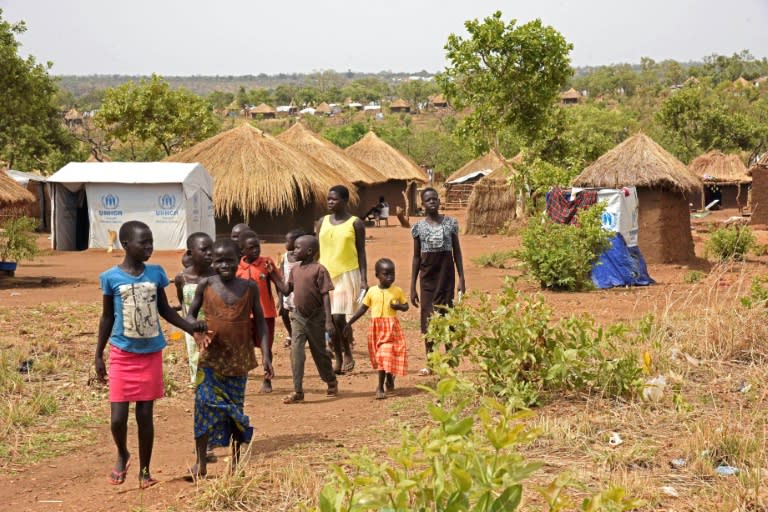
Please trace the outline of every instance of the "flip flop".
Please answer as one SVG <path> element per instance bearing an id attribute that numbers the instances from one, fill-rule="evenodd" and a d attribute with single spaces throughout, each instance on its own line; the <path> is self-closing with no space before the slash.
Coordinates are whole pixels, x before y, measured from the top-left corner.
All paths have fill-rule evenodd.
<path id="1" fill-rule="evenodd" d="M 126 463 L 125 469 L 122 471 L 117 471 L 116 468 L 113 468 L 108 478 L 108 482 L 112 485 L 120 485 L 124 483 L 126 479 L 127 472 L 130 466 L 130 458 Z"/>
<path id="2" fill-rule="evenodd" d="M 432 371 L 428 368 L 422 368 L 418 373 L 419 376 L 428 376 L 432 375 Z"/>
<path id="3" fill-rule="evenodd" d="M 139 486 L 141 490 L 147 489 L 159 483 L 159 482 L 160 481 L 155 479 L 150 476 L 151 477 L 144 477 L 140 478 L 139 482 Z"/>
<path id="4" fill-rule="evenodd" d="M 346 358 L 345 356 L 343 364 L 341 368 L 342 372 L 345 373 L 352 372 L 355 367 L 355 360 L 352 358 Z"/>

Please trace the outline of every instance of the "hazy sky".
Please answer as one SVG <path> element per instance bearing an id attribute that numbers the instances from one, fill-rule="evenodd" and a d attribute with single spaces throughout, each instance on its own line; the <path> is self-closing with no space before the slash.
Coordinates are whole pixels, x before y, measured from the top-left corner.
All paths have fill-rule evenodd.
<path id="1" fill-rule="evenodd" d="M 26 20 L 29 30 L 22 36 L 23 52 L 35 55 L 40 61 L 54 61 L 53 74 L 96 74 L 229 75 L 312 71 L 326 69 L 364 71 L 438 71 L 444 67 L 444 45 L 450 32 L 462 33 L 465 19 L 482 18 L 500 9 L 506 18 L 524 22 L 538 17 L 558 30 L 573 44 L 572 61 L 575 65 L 595 65 L 622 62 L 638 62 L 641 56 L 682 61 L 697 60 L 713 53 L 729 55 L 747 48 L 757 57 L 768 56 L 768 0 L 581 0 L 397 0 L 383 1 L 349 0 L 0 0 L 4 18 L 10 21 Z"/>

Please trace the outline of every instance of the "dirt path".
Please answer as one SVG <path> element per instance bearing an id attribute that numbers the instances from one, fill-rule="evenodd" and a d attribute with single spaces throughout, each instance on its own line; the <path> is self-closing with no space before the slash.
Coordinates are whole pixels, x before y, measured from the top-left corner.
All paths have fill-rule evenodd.
<path id="1" fill-rule="evenodd" d="M 114 448 L 109 434 L 106 402 L 103 411 L 103 424 L 89 429 L 93 445 L 73 453 L 47 460 L 16 473 L 0 475 L 0 510 L 76 510 L 89 511 L 112 510 L 165 510 L 169 507 L 186 509 L 192 487 L 181 479 L 193 459 L 191 428 L 192 391 L 184 388 L 174 397 L 163 399 L 156 404 L 156 439 L 152 465 L 154 474 L 163 483 L 144 492 L 137 490 L 135 471 L 131 471 L 126 485 L 114 487 L 107 484 L 106 477 L 114 460 Z M 357 335 L 355 372 L 340 379 L 340 397 L 331 399 L 324 397 L 324 389 L 309 358 L 307 370 L 307 404 L 284 406 L 280 400 L 291 388 L 288 355 L 284 348 L 277 349 L 275 391 L 272 395 L 258 395 L 259 380 L 250 380 L 245 409 L 257 427 L 254 451 L 279 459 L 283 450 L 294 445 L 312 442 L 340 452 L 349 429 L 374 428 L 394 415 L 392 404 L 398 397 L 383 401 L 374 400 L 375 375 L 368 362 L 364 339 L 367 324 L 361 322 Z M 42 302 L 74 301 L 91 303 L 99 300 L 98 273 L 120 261 L 122 254 L 108 254 L 102 250 L 80 253 L 61 253 L 49 255 L 32 264 L 21 264 L 16 280 L 0 280 L 0 303 L 5 307 L 29 307 Z M 649 272 L 662 286 L 571 294 L 546 293 L 547 299 L 562 313 L 589 312 L 602 321 L 629 320 L 639 318 L 656 304 L 662 303 L 672 295 L 686 293 L 683 277 L 687 269 L 682 267 L 653 265 Z M 462 236 L 469 290 L 488 292 L 498 289 L 505 276 L 517 274 L 514 270 L 480 268 L 471 260 L 479 255 L 514 247 L 518 238 L 496 236 Z M 408 231 L 398 227 L 369 228 L 368 259 L 371 270 L 377 258 L 387 256 L 396 262 L 398 274 L 397 283 L 408 291 L 412 242 Z M 409 375 L 398 382 L 400 397 L 420 393 L 414 386 L 421 381 L 415 372 L 424 365 L 424 355 L 417 329 L 418 311 L 412 310 L 401 317 L 410 343 Z M 179 269 L 181 252 L 155 253 L 151 261 L 163 265 L 171 277 Z M 275 257 L 284 249 L 276 244 L 264 244 L 262 253 Z M 135 428 L 133 422 L 129 428 L 129 448 L 137 456 Z M 220 462 L 212 466 L 212 472 L 219 473 L 226 463 Z M 533 284 L 521 282 L 520 287 L 530 291 L 537 290 Z M 275 346 L 281 348 L 283 331 L 279 329 Z"/>

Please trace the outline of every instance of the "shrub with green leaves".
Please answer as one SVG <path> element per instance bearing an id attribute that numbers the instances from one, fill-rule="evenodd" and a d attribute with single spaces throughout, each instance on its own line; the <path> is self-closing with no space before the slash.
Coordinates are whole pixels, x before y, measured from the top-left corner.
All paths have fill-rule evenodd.
<path id="1" fill-rule="evenodd" d="M 522 249 L 516 254 L 524 263 L 529 272 L 539 281 L 542 287 L 558 290 L 574 291 L 592 288 L 590 276 L 592 267 L 598 259 L 600 254 L 609 247 L 613 233 L 602 229 L 601 216 L 606 205 L 598 203 L 587 210 L 581 211 L 578 215 L 578 223 L 569 225 L 555 223 L 545 214 L 531 219 L 522 234 Z"/>
<path id="2" fill-rule="evenodd" d="M 708 255 L 712 255 L 716 260 L 721 261 L 733 260 L 740 261 L 744 259 L 748 252 L 756 246 L 756 238 L 749 227 L 735 225 L 717 229 L 711 233 L 710 238 L 706 243 L 705 247 Z"/>
<path id="3" fill-rule="evenodd" d="M 543 465 L 539 462 L 526 460 L 516 449 L 534 440 L 538 434 L 521 421 L 529 412 L 516 412 L 513 407 L 488 397 L 473 407 L 473 385 L 455 375 L 447 364 L 440 368 L 441 379 L 434 388 L 422 386 L 435 400 L 426 406 L 432 422 L 417 433 L 408 428 L 403 429 L 399 446 L 390 449 L 387 458 L 381 458 L 364 448 L 340 465 L 334 465 L 332 475 L 320 494 L 317 512 L 409 511 L 499 512 L 517 510 L 522 500 L 525 480 Z M 581 511 L 623 511 L 635 509 L 643 503 L 626 497 L 623 488 L 610 488 L 582 501 Z M 537 489 L 550 512 L 572 509 L 572 504 L 563 491 L 571 483 L 569 475 L 559 475 L 546 487 Z"/>
<path id="4" fill-rule="evenodd" d="M 637 352 L 625 349 L 628 343 L 626 327 L 621 323 L 603 329 L 589 316 L 573 316 L 555 321 L 552 308 L 539 295 L 527 295 L 515 290 L 512 280 L 507 280 L 501 292 L 495 295 L 479 296 L 479 303 L 464 301 L 446 312 L 445 316 L 435 316 L 431 320 L 427 336 L 432 342 L 453 345 L 447 356 L 454 362 L 466 357 L 480 370 L 477 384 L 482 393 L 500 398 L 521 409 L 539 403 L 542 393 L 569 390 L 596 392 L 610 396 L 634 396 L 642 389 L 642 368 Z"/>
<path id="5" fill-rule="evenodd" d="M 32 260 L 39 252 L 36 241 L 37 237 L 34 233 L 34 229 L 38 226 L 38 221 L 30 217 L 21 216 L 23 217 L 11 218 L 3 223 L 0 230 L 0 261 L 12 261 L 17 262 L 27 260 Z"/>
<path id="6" fill-rule="evenodd" d="M 742 305 L 748 308 L 757 307 L 766 307 L 768 304 L 768 276 L 755 276 L 752 280 L 749 295 L 742 297 L 741 300 Z"/>

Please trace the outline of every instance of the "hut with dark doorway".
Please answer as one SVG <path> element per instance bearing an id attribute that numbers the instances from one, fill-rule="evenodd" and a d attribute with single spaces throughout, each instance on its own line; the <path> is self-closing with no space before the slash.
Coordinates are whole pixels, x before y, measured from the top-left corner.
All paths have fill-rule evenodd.
<path id="1" fill-rule="evenodd" d="M 213 200 L 217 234 L 228 234 L 234 225 L 245 222 L 266 240 L 279 241 L 290 230 L 301 227 L 311 233 L 316 218 L 325 211 L 327 193 L 330 187 L 341 183 L 350 189 L 350 205 L 358 205 L 358 196 L 353 184 L 336 171 L 302 152 L 248 124 L 244 124 L 237 128 L 230 129 L 170 157 L 165 161 L 202 163 L 214 179 Z"/>
<path id="2" fill-rule="evenodd" d="M 465 208 L 474 187 L 480 180 L 498 168 L 504 165 L 504 161 L 499 155 L 492 151 L 489 152 L 468 162 L 448 177 L 443 185 L 444 189 L 445 207 L 447 209 Z"/>
<path id="3" fill-rule="evenodd" d="M 28 207 L 35 203 L 35 196 L 25 188 L 20 185 L 4 171 L 0 171 L 0 223 L 12 218 L 26 215 Z"/>
<path id="4" fill-rule="evenodd" d="M 639 133 L 630 137 L 600 157 L 573 180 L 573 186 L 589 188 L 611 188 L 618 189 L 629 186 L 636 186 L 639 204 L 638 231 L 638 245 L 648 263 L 681 263 L 694 259 L 694 247 L 691 231 L 689 204 L 691 195 L 701 188 L 701 183 L 687 168 L 684 164 L 643 133 Z"/>
<path id="5" fill-rule="evenodd" d="M 448 103 L 444 95 L 440 93 L 436 94 L 428 97 L 428 106 L 435 109 L 444 109 L 449 107 Z"/>
<path id="6" fill-rule="evenodd" d="M 347 154 L 340 148 L 331 142 L 307 128 L 302 123 L 296 123 L 287 130 L 279 134 L 276 138 L 332 168 L 356 186 L 359 199 L 358 205 L 351 209 L 353 213 L 359 217 L 363 218 L 370 208 L 377 204 L 381 196 L 388 201 L 395 198 L 398 194 L 393 193 L 392 186 L 384 175 L 369 165 Z"/>
<path id="7" fill-rule="evenodd" d="M 714 209 L 727 208 L 736 208 L 741 209 L 747 206 L 748 192 L 752 179 L 747 173 L 747 168 L 738 156 L 734 154 L 728 155 L 716 150 L 697 157 L 689 165 L 689 170 L 695 175 L 702 180 L 702 187 L 698 193 L 698 197 L 694 196 L 692 201 L 694 205 L 703 209 L 715 200 L 719 200 Z"/>
<path id="8" fill-rule="evenodd" d="M 265 103 L 262 103 L 254 107 L 249 108 L 248 111 L 249 117 L 253 119 L 273 119 L 277 116 L 277 112 L 275 108 Z"/>
<path id="9" fill-rule="evenodd" d="M 411 113 L 411 105 L 405 99 L 399 98 L 391 103 L 389 107 L 391 113 Z"/>
<path id="10" fill-rule="evenodd" d="M 34 202 L 28 204 L 25 208 L 24 215 L 37 219 L 39 222 L 39 230 L 43 232 L 50 232 L 50 227 L 51 199 L 48 185 L 45 177 L 39 174 L 12 170 L 7 170 L 4 172 L 18 184 L 31 193 L 35 198 Z"/>
<path id="11" fill-rule="evenodd" d="M 750 220 L 750 225 L 768 225 L 768 153 L 765 153 L 758 161 L 749 168 L 748 174 L 752 179 L 751 195 L 749 205 L 751 213 Z"/>
<path id="12" fill-rule="evenodd" d="M 379 138 L 373 131 L 369 131 L 361 140 L 343 150 L 346 154 L 372 167 L 384 176 L 387 180 L 382 189 L 387 192 L 379 194 L 387 200 L 390 207 L 390 212 L 395 213 L 398 206 L 409 214 L 414 213 L 418 206 L 417 197 L 417 188 L 427 182 L 427 177 L 424 171 L 409 158 Z"/>
<path id="13" fill-rule="evenodd" d="M 579 103 L 582 99 L 582 94 L 578 91 L 571 87 L 570 89 L 560 94 L 560 98 L 561 104 L 566 105 L 574 105 Z"/>

